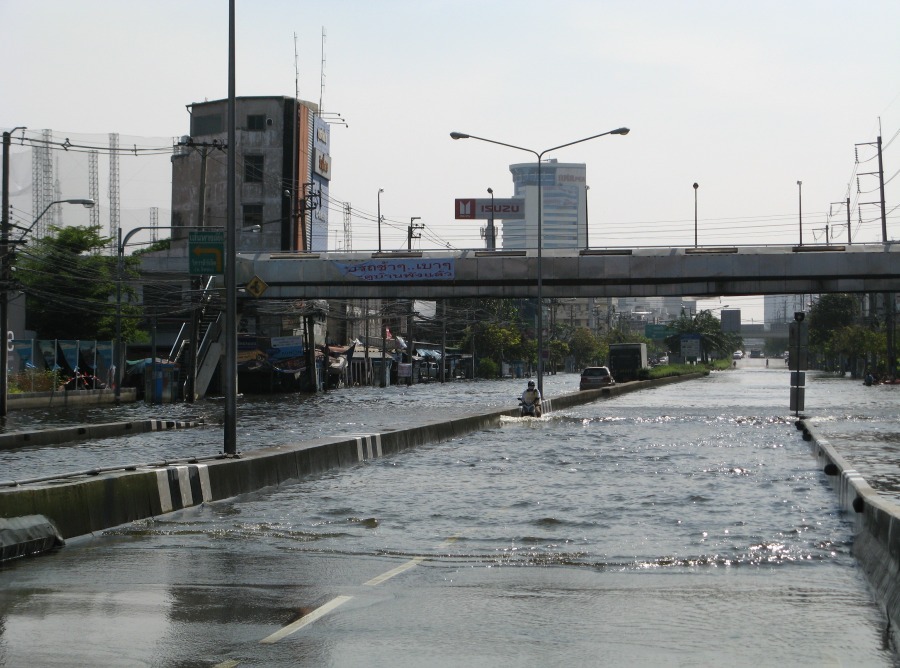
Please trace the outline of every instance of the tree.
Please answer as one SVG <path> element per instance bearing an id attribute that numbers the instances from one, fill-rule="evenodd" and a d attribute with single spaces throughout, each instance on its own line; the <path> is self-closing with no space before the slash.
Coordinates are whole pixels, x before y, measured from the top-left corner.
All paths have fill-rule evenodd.
<path id="1" fill-rule="evenodd" d="M 608 344 L 604 344 L 590 329 L 582 327 L 576 329 L 572 336 L 569 344 L 571 352 L 574 357 L 576 367 L 584 367 L 593 365 L 599 360 L 605 358 L 608 353 Z"/>
<path id="2" fill-rule="evenodd" d="M 548 343 L 550 368 L 554 374 L 558 367 L 565 359 L 569 355 L 570 347 L 568 343 L 557 339 L 553 339 Z"/>
<path id="3" fill-rule="evenodd" d="M 36 241 L 16 259 L 16 277 L 26 295 L 26 326 L 36 331 L 38 338 L 90 340 L 114 338 L 116 330 L 115 300 L 117 280 L 117 257 L 101 254 L 109 247 L 110 239 L 100 236 L 100 226 L 53 227 L 48 235 Z M 136 336 L 140 307 L 124 302 L 122 312 L 123 340 L 131 340 Z M 138 259 L 130 258 L 125 261 L 124 278 L 135 278 Z M 122 289 L 126 298 L 133 293 L 130 289 Z"/>
<path id="4" fill-rule="evenodd" d="M 810 308 L 808 319 L 809 335 L 809 345 L 814 348 L 824 346 L 836 331 L 857 323 L 859 312 L 859 303 L 857 298 L 849 294 L 841 293 L 823 294 Z"/>
<path id="5" fill-rule="evenodd" d="M 720 358 L 727 358 L 742 345 L 742 340 L 739 335 L 722 331 L 720 320 L 714 317 L 708 309 L 699 312 L 693 317 L 683 312 L 670 326 L 676 333 L 666 338 L 666 342 L 671 350 L 680 350 L 681 336 L 687 334 L 700 335 L 701 361 L 708 362 L 711 355 Z"/>

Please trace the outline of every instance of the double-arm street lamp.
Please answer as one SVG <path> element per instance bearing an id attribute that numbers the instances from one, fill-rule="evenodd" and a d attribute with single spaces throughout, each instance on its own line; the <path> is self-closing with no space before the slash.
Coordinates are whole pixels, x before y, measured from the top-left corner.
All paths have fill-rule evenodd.
<path id="1" fill-rule="evenodd" d="M 378 252 L 381 253 L 382 251 L 381 222 L 382 224 L 381 205 L 381 195 L 384 191 L 384 189 L 379 189 L 377 195 L 377 199 L 378 205 L 377 204 L 378 229 Z"/>
<path id="2" fill-rule="evenodd" d="M 37 224 L 46 213 L 56 204 L 80 204 L 87 208 L 91 208 L 95 206 L 94 200 L 85 198 L 56 200 L 48 204 L 32 223 L 25 229 L 8 221 L 8 211 L 4 210 L 2 226 L 0 233 L 0 246 L 2 246 L 2 268 L 0 268 L 0 281 L 3 285 L 0 289 L 0 349 L 0 405 L 0 418 L 5 418 L 8 413 L 8 401 L 9 327 L 9 298 L 10 262 L 11 256 L 9 247 L 11 242 L 9 238 L 10 228 L 15 228 L 23 231 L 22 237 L 15 243 L 23 243 L 25 237 Z"/>
<path id="3" fill-rule="evenodd" d="M 537 228 L 537 338 L 538 358 L 537 362 L 538 384 L 538 390 L 543 396 L 543 324 L 542 301 L 543 286 L 542 271 L 542 220 L 543 216 L 542 195 L 542 160 L 546 153 L 608 135 L 627 135 L 631 129 L 625 127 L 616 129 L 549 148 L 539 152 L 531 149 L 464 133 L 456 132 L 451 132 L 450 137 L 455 140 L 462 139 L 474 139 L 523 151 L 533 154 L 537 160 L 538 207 Z"/>
<path id="4" fill-rule="evenodd" d="M 694 247 L 697 248 L 698 246 L 698 216 L 697 218 L 698 210 L 697 193 L 699 186 L 699 184 L 695 182 L 693 185 L 694 193 Z"/>

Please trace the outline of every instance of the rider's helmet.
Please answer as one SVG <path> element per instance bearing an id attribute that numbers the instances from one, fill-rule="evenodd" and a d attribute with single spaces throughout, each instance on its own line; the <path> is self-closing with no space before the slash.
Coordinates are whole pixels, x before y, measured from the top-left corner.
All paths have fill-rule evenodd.
<path id="1" fill-rule="evenodd" d="M 529 389 L 530 388 L 535 386 L 535 382 L 533 380 L 529 380 L 527 385 L 528 385 Z"/>

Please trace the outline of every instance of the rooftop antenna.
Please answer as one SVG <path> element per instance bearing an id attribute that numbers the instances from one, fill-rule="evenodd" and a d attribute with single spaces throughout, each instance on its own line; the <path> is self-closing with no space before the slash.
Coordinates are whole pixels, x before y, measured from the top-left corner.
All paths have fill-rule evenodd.
<path id="1" fill-rule="evenodd" d="M 326 60 L 325 53 L 326 29 L 323 25 L 322 29 L 321 40 L 321 59 L 320 82 L 320 94 L 318 110 L 320 114 L 324 111 L 323 100 L 325 84 L 325 68 Z"/>
<path id="2" fill-rule="evenodd" d="M 321 46 L 321 62 L 320 85 L 320 95 L 317 115 L 327 122 L 332 125 L 341 125 L 349 127 L 344 118 L 337 112 L 324 112 L 324 93 L 326 76 L 325 71 L 326 58 L 325 53 L 326 29 L 323 25 L 322 31 Z"/>
<path id="3" fill-rule="evenodd" d="M 295 60 L 295 99 L 299 99 L 299 70 L 298 59 L 297 38 L 297 34 L 295 31 L 294 36 Z"/>

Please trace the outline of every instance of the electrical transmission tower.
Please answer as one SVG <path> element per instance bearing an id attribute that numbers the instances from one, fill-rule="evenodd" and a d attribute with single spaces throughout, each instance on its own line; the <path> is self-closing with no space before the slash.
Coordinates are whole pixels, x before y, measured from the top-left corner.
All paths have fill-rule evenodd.
<path id="1" fill-rule="evenodd" d="M 89 222 L 91 227 L 99 227 L 99 188 L 98 165 L 98 151 L 94 150 L 89 152 L 89 173 L 88 177 L 89 181 L 88 188 L 89 193 L 88 197 L 95 202 L 95 206 L 89 209 Z"/>
<path id="2" fill-rule="evenodd" d="M 352 251 L 352 240 L 351 217 L 351 208 L 349 202 L 345 202 L 344 205 L 343 217 L 344 239 L 344 251 Z"/>
<path id="3" fill-rule="evenodd" d="M 119 141 L 119 135 L 116 133 L 109 133 L 110 164 L 109 169 L 109 196 L 110 200 L 109 221 L 109 227 L 110 237 L 116 253 L 118 252 L 117 243 L 120 221 L 119 178 L 119 157 L 118 153 Z"/>
<path id="4" fill-rule="evenodd" d="M 32 148 L 32 183 L 33 195 L 32 216 L 36 220 L 53 200 L 53 171 L 50 150 L 50 143 L 52 139 L 52 130 L 42 130 L 42 143 Z M 36 239 L 43 237 L 46 229 L 46 216 L 38 222 L 32 236 Z"/>
<path id="5" fill-rule="evenodd" d="M 150 207 L 149 211 L 151 234 L 151 242 L 156 243 L 158 239 L 158 207 Z"/>

